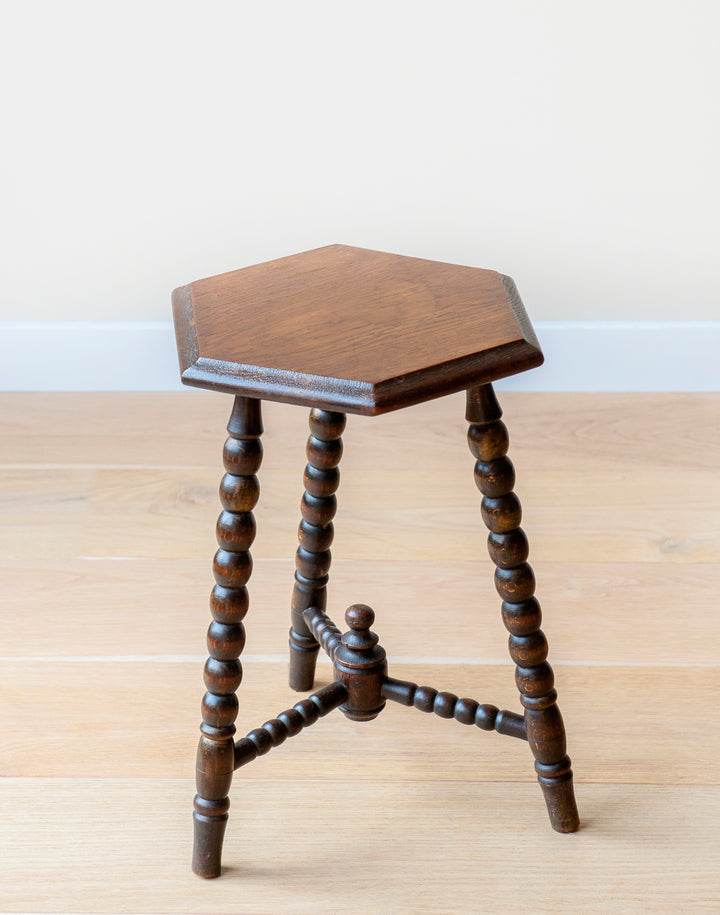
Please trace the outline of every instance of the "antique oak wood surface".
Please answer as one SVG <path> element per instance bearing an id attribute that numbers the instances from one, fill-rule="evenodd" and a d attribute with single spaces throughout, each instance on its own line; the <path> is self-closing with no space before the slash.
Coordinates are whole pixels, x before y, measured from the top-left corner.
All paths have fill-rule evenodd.
<path id="1" fill-rule="evenodd" d="M 172 298 L 183 382 L 190 385 L 349 412 L 377 414 L 541 365 L 542 355 L 513 280 L 495 271 L 449 264 L 340 245 L 333 245 L 193 282 L 176 290 Z"/>
<path id="2" fill-rule="evenodd" d="M 221 465 L 218 439 L 233 400 L 190 391 L 174 394 L 0 394 L 3 579 L 0 684 L 4 720 L 0 881 L 3 911 L 257 912 L 351 912 L 378 906 L 396 913 L 474 911 L 480 898 L 486 911 L 715 912 L 720 906 L 720 891 L 710 852 L 720 843 L 719 735 L 708 723 L 720 698 L 717 651 L 720 621 L 713 595 L 720 591 L 719 395 L 505 394 L 501 396 L 546 623 L 586 828 L 567 837 L 551 832 L 528 767 L 528 746 L 390 704 L 375 722 L 358 724 L 329 718 L 235 774 L 235 819 L 225 850 L 240 863 L 228 881 L 200 882 L 189 873 L 188 805 L 205 647 L 202 628 Z M 329 605 L 335 620 L 357 598 L 374 606 L 396 676 L 516 708 L 516 688 L 508 674 L 507 641 L 499 614 L 465 439 L 462 397 L 458 395 L 378 418 L 349 417 Z M 286 683 L 287 605 L 291 588 L 297 521 L 287 517 L 288 498 L 297 498 L 307 436 L 307 412 L 279 404 L 266 404 L 263 479 L 274 477 L 277 493 L 261 487 L 241 703 L 237 724 L 240 735 L 299 700 Z M 370 538 L 364 468 L 372 458 L 380 527 L 396 519 L 402 559 L 387 560 L 388 542 Z M 437 614 L 437 584 L 454 615 L 427 652 L 427 632 L 415 620 Z M 533 907 L 518 896 L 518 842 L 533 885 Z M 358 819 L 337 816 L 339 797 L 384 814 Z M 447 537 L 464 502 L 473 516 L 458 539 Z M 417 465 L 436 482 L 423 490 L 419 516 Z M 492 852 L 470 861 L 467 846 L 480 848 L 491 832 Z M 326 867 L 337 856 L 359 864 L 353 871 Z M 317 685 L 328 683 L 331 668 L 320 659 Z M 348 768 L 357 753 L 366 763 L 360 771 Z"/>

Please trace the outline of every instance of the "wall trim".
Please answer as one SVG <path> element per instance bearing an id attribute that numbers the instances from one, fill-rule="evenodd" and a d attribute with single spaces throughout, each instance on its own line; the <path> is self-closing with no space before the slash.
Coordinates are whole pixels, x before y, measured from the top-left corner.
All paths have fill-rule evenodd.
<path id="1" fill-rule="evenodd" d="M 720 321 L 616 322 L 536 322 L 535 327 L 547 361 L 542 367 L 498 383 L 498 389 L 533 391 L 720 391 Z M 171 322 L 0 322 L 0 391 L 169 391 L 181 389 Z"/>

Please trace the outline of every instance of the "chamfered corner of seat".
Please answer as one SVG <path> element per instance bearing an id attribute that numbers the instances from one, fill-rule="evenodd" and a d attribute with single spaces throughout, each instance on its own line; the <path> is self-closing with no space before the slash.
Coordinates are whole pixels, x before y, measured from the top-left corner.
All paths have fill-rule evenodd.
<path id="1" fill-rule="evenodd" d="M 527 347 L 526 353 L 530 358 L 527 368 L 539 367 L 544 361 L 544 356 L 536 334 L 514 280 L 508 276 L 499 272 L 499 276 L 512 311 Z"/>
<path id="2" fill-rule="evenodd" d="M 199 355 L 192 298 L 191 284 L 175 288 L 172 294 L 172 306 L 176 341 L 181 377 L 186 369 L 197 362 Z"/>

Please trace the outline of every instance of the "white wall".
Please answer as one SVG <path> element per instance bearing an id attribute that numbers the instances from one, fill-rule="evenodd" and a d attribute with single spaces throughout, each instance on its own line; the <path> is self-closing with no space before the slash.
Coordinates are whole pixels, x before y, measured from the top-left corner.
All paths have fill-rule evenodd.
<path id="1" fill-rule="evenodd" d="M 611 0 L 599 4 L 572 0 L 470 0 L 466 2 L 245 2 L 241 0 L 22 1 L 3 5 L 0 78 L 6 91 L 3 116 L 0 321 L 167 321 L 171 288 L 197 278 L 334 241 L 502 270 L 514 276 L 534 321 L 639 320 L 716 321 L 720 316 L 718 241 L 720 122 L 718 116 L 720 5 L 716 0 Z"/>

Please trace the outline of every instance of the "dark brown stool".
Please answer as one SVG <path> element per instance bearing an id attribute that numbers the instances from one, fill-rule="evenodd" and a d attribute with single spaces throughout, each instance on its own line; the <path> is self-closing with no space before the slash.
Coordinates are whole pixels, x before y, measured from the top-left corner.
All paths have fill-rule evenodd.
<path id="1" fill-rule="evenodd" d="M 223 456 L 226 475 L 222 478 L 211 610 L 200 743 L 198 748 L 193 869 L 203 877 L 219 876 L 232 773 L 338 707 L 352 720 L 374 719 L 388 700 L 528 741 L 554 830 L 571 833 L 579 827 L 563 723 L 558 706 L 531 566 L 508 451 L 508 436 L 491 382 L 541 365 L 543 357 L 513 280 L 496 272 L 335 245 L 201 280 L 176 290 L 172 299 L 183 383 L 235 395 Z M 388 676 L 385 654 L 372 630 L 374 611 L 359 603 L 345 613 L 348 631 L 342 634 L 325 612 L 345 412 L 376 415 L 463 389 L 467 391 L 468 436 L 491 555 L 523 711 L 522 715 Z M 248 592 L 255 524 L 252 512 L 260 493 L 256 474 L 262 461 L 261 399 L 311 406 L 290 635 L 290 686 L 298 691 L 311 690 L 320 645 L 334 664 L 334 682 L 238 740 L 234 740 Z"/>

